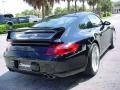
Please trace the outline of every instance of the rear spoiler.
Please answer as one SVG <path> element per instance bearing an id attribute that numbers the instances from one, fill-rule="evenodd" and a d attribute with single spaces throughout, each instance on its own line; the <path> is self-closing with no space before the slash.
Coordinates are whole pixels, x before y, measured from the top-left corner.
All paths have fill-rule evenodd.
<path id="1" fill-rule="evenodd" d="M 38 42 L 42 41 L 47 42 L 45 41 L 50 42 L 51 42 L 59 38 L 60 38 L 60 37 L 63 33 L 65 29 L 66 28 L 61 27 L 59 28 L 24 28 L 16 30 L 9 30 L 8 33 L 7 37 L 7 41 L 14 42 L 26 42 L 24 41 L 31 42 Z M 54 33 L 54 34 L 51 38 L 43 39 L 37 39 L 33 40 L 35 39 L 29 40 L 31 39 L 27 40 L 24 40 L 14 39 L 13 40 L 11 36 L 14 34 L 18 33 L 19 32 L 32 33 L 44 33 L 42 32 L 47 33 Z"/>

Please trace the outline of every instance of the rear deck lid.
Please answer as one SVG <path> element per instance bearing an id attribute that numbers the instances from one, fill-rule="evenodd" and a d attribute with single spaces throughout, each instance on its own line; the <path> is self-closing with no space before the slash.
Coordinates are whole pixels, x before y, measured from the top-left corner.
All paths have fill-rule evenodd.
<path id="1" fill-rule="evenodd" d="M 7 40 L 10 41 L 14 41 L 12 42 L 18 41 L 22 41 L 20 42 L 24 41 L 26 41 L 29 42 L 27 41 L 33 42 L 46 41 L 50 41 L 60 38 L 60 37 L 64 31 L 64 29 L 62 28 L 48 28 L 50 29 L 46 28 L 28 28 L 26 29 L 20 29 L 15 31 L 11 30 L 13 31 L 8 31 L 8 32 Z"/>

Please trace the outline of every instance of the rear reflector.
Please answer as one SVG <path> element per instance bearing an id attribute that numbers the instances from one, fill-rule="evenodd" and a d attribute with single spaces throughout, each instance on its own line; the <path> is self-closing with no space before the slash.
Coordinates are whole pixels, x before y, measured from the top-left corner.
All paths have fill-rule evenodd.
<path id="1" fill-rule="evenodd" d="M 60 56 L 65 55 L 71 53 L 73 53 L 77 51 L 79 47 L 79 44 L 57 44 L 59 45 L 54 45 L 49 47 L 47 51 L 46 55 L 53 56 L 53 55 L 56 56 Z"/>

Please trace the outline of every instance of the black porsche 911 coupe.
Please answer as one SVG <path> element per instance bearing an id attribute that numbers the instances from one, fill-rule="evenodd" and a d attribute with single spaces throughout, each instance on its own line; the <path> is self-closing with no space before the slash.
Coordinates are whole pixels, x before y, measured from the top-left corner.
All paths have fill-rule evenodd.
<path id="1" fill-rule="evenodd" d="M 65 15 L 57 15 L 51 16 L 42 20 L 31 28 L 26 28 L 15 30 L 8 31 L 7 41 L 11 43 L 10 44 L 7 48 L 4 54 L 6 65 L 10 71 L 12 71 L 24 73 L 28 73 L 41 74 L 46 75 L 52 77 L 64 77 L 76 74 L 82 72 L 84 72 L 92 76 L 93 76 L 98 72 L 100 61 L 100 57 L 104 54 L 106 50 L 110 48 L 114 48 L 115 32 L 115 28 L 111 24 L 111 23 L 107 21 L 103 22 L 96 14 L 89 12 L 79 12 L 81 13 L 77 13 Z"/>

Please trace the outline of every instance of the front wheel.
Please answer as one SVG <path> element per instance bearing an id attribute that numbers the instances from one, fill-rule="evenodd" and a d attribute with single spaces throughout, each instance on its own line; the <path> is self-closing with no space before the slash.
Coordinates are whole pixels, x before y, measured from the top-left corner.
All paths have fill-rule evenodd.
<path id="1" fill-rule="evenodd" d="M 97 71 L 98 72 L 100 61 L 100 54 L 98 45 L 95 43 L 93 43 L 88 53 L 88 63 L 85 73 L 89 74 L 88 75 L 92 76 L 96 75 Z"/>

